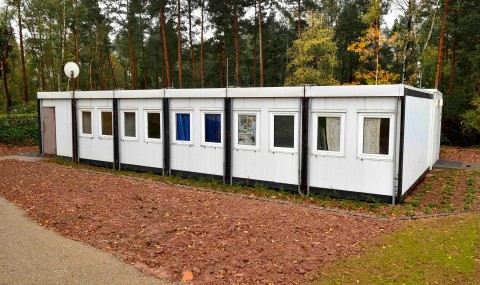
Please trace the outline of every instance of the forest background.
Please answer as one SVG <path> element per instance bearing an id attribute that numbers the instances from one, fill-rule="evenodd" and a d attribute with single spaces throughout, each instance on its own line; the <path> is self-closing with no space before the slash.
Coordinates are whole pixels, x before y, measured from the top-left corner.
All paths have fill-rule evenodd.
<path id="1" fill-rule="evenodd" d="M 30 113 L 36 111 L 36 91 L 65 91 L 72 86 L 63 72 L 64 63 L 71 61 L 78 62 L 81 74 L 75 81 L 75 90 L 190 88 L 277 86 L 309 84 L 325 85 L 380 84 L 402 83 L 421 88 L 438 88 L 444 95 L 443 118 L 443 142 L 462 145 L 480 145 L 480 30 L 477 26 L 480 21 L 480 0 L 218 0 L 4 0 L 0 4 L 0 54 L 1 88 L 0 113 Z M 386 25 L 386 17 L 395 18 L 392 24 Z"/>

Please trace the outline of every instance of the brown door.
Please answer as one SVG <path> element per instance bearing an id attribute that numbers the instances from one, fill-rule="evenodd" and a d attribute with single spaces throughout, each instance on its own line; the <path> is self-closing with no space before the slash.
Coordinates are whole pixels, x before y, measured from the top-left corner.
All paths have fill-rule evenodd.
<path id="1" fill-rule="evenodd" d="M 42 120 L 43 142 L 43 154 L 48 155 L 56 155 L 56 135 L 55 112 L 55 107 L 42 107 Z"/>

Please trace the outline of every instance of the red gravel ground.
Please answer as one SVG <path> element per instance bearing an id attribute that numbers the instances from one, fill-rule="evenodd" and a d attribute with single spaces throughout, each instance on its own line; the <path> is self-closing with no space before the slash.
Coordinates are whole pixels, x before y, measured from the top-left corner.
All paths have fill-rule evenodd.
<path id="1" fill-rule="evenodd" d="M 66 237 L 88 243 L 102 250 L 110 251 L 147 272 L 170 281 L 179 281 L 186 271 L 193 272 L 193 284 L 302 284 L 314 279 L 320 266 L 342 257 L 359 254 L 365 245 L 377 237 L 394 229 L 395 223 L 351 216 L 297 206 L 253 200 L 230 195 L 200 191 L 110 175 L 93 173 L 52 164 L 9 161 L 0 161 L 0 194 L 26 210 L 32 219 Z"/>
<path id="2" fill-rule="evenodd" d="M 480 163 L 480 149 L 468 148 L 453 147 L 447 146 L 442 146 L 440 152 L 440 157 L 445 159 L 458 160 L 468 162 L 473 162 Z"/>
<path id="3" fill-rule="evenodd" d="M 14 155 L 20 153 L 37 153 L 40 151 L 39 150 L 38 146 L 13 146 L 7 145 L 0 143 L 0 157 L 3 156 L 9 156 Z"/>

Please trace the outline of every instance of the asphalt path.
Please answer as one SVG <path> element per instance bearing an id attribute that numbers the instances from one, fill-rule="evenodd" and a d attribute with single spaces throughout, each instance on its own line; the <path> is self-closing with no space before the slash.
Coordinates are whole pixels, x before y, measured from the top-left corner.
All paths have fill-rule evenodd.
<path id="1" fill-rule="evenodd" d="M 101 251 L 79 242 L 67 239 L 34 223 L 27 218 L 25 212 L 0 196 L 0 285 L 23 284 L 132 284 L 168 284 L 158 279 L 144 274 L 132 266 L 126 264 L 112 255 Z"/>

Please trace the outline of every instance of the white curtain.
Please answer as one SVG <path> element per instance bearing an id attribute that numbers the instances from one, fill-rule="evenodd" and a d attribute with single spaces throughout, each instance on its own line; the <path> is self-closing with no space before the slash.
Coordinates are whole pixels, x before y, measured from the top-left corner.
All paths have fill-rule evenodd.
<path id="1" fill-rule="evenodd" d="M 367 154 L 380 154 L 380 129 L 381 119 L 377 118 L 364 118 L 363 133 L 363 152 Z"/>
<path id="2" fill-rule="evenodd" d="M 336 151 L 336 152 L 340 151 L 340 138 L 341 118 L 339 117 L 327 117 L 326 120 L 326 135 L 328 150 L 331 151 Z"/>

